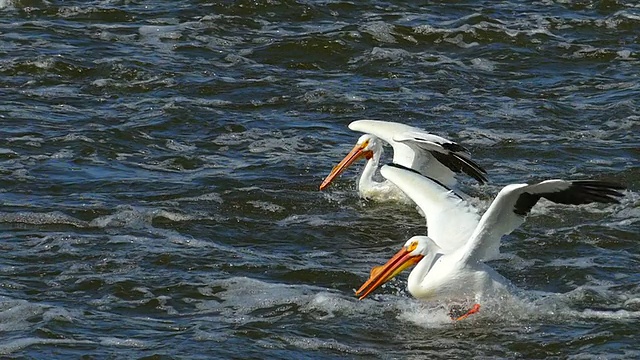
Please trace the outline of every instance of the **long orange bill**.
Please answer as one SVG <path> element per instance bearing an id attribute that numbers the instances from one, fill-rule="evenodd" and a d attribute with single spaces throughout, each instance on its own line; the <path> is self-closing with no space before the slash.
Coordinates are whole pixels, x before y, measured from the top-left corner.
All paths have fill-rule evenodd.
<path id="1" fill-rule="evenodd" d="M 376 289 L 394 277 L 407 268 L 418 263 L 424 256 L 422 255 L 411 255 L 407 248 L 403 247 L 400 251 L 395 254 L 388 262 L 383 265 L 372 268 L 369 279 L 357 290 L 355 294 L 361 301 Z"/>
<path id="2" fill-rule="evenodd" d="M 325 189 L 330 183 L 353 163 L 357 160 L 363 157 L 369 159 L 373 156 L 373 152 L 369 150 L 365 151 L 364 148 L 367 144 L 365 143 L 363 144 L 357 144 L 347 155 L 340 163 L 335 166 L 327 177 L 323 181 L 319 188 L 321 190 Z"/>

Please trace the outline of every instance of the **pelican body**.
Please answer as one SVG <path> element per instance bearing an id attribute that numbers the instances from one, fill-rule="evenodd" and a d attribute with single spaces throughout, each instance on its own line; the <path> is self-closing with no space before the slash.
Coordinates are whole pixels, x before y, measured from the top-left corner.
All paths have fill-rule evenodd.
<path id="1" fill-rule="evenodd" d="M 383 200 L 391 199 L 409 201 L 405 194 L 394 184 L 386 180 L 381 182 L 374 180 L 383 152 L 383 142 L 390 144 L 393 149 L 393 163 L 415 170 L 422 174 L 430 177 L 451 188 L 456 185 L 455 174 L 463 172 L 477 180 L 481 185 L 487 181 L 486 171 L 471 159 L 468 150 L 456 143 L 412 126 L 391 122 L 372 120 L 359 120 L 350 123 L 349 128 L 355 131 L 364 132 L 354 147 L 340 163 L 336 165 L 320 186 L 320 190 L 325 189 L 337 177 L 356 161 L 363 158 L 367 160 L 365 167 L 358 181 L 358 192 L 362 197 Z"/>
<path id="2" fill-rule="evenodd" d="M 388 180 L 394 183 L 414 201 L 425 215 L 428 225 L 427 236 L 415 236 L 406 241 L 402 249 L 385 264 L 372 269 L 370 277 L 355 294 L 363 299 L 384 283 L 388 281 L 404 270 L 415 265 L 408 278 L 408 290 L 415 297 L 421 299 L 442 299 L 454 301 L 474 299 L 477 303 L 483 296 L 494 296 L 509 292 L 513 287 L 509 281 L 485 263 L 499 256 L 500 237 L 510 233 L 523 223 L 527 215 L 541 197 L 556 203 L 576 205 L 591 203 L 618 203 L 622 186 L 607 182 L 587 180 L 570 181 L 562 180 L 549 180 L 534 184 L 513 184 L 503 187 L 481 218 L 474 207 L 443 185 L 410 169 L 391 164 L 381 167 L 381 174 Z M 463 318 L 480 309 L 478 303 L 470 311 L 457 319 Z"/>

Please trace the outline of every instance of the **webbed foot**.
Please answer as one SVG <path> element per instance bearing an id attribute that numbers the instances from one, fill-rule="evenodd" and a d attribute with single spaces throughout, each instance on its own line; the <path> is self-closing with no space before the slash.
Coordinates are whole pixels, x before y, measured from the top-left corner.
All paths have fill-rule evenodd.
<path id="1" fill-rule="evenodd" d="M 453 321 L 459 321 L 464 319 L 473 314 L 479 312 L 481 306 L 477 303 L 473 305 L 471 309 L 465 309 L 463 306 L 459 305 L 454 305 L 450 308 L 449 315 Z"/>

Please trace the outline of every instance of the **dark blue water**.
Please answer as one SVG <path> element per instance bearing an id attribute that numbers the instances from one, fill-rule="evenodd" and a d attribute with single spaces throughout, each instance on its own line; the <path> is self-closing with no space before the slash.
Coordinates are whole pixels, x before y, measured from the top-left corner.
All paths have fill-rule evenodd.
<path id="1" fill-rule="evenodd" d="M 636 329 L 640 315 L 640 181 L 639 46 L 640 7 L 633 1 L 382 2 L 228 1 L 0 1 L 0 297 L 0 355 L 13 358 L 282 359 L 565 358 L 640 358 Z M 505 184 L 552 178 L 611 180 L 628 186 L 620 205 L 563 207 L 541 202 L 522 227 L 504 239 L 501 258 L 489 264 L 523 290 L 511 300 L 499 299 L 466 321 L 452 324 L 443 305 L 414 300 L 406 290 L 403 275 L 363 302 L 352 294 L 367 278 L 371 267 L 385 261 L 412 235 L 425 234 L 424 221 L 412 207 L 361 200 L 354 191 L 358 168 L 349 171 L 324 193 L 317 190 L 321 181 L 361 135 L 347 129 L 348 122 L 364 118 L 394 121 L 418 126 L 465 145 L 492 180 L 486 187 L 462 178 L 462 187 L 482 210 Z"/>

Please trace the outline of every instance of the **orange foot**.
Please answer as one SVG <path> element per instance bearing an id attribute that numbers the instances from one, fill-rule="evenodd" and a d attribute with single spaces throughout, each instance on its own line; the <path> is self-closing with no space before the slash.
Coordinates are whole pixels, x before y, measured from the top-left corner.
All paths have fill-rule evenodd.
<path id="1" fill-rule="evenodd" d="M 450 309 L 449 314 L 452 320 L 457 321 L 463 320 L 472 314 L 479 312 L 480 308 L 480 304 L 475 303 L 472 308 L 465 312 L 464 311 L 460 306 L 455 306 Z"/>

